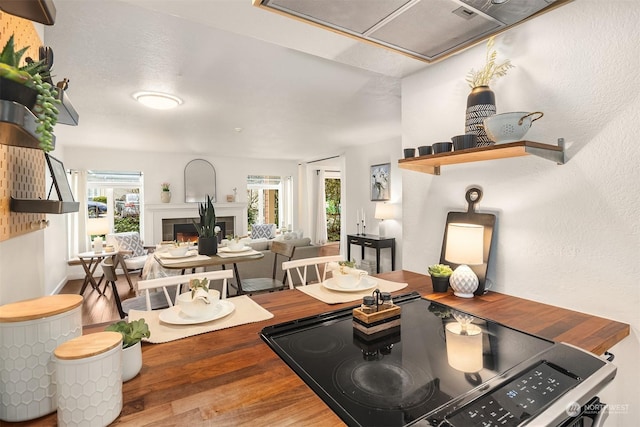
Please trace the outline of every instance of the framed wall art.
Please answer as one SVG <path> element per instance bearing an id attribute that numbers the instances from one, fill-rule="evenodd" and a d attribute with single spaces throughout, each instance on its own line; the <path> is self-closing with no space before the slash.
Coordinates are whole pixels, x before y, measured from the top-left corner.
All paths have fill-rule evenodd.
<path id="1" fill-rule="evenodd" d="M 388 201 L 390 198 L 390 163 L 385 163 L 371 166 L 370 171 L 371 193 L 371 201 Z"/>

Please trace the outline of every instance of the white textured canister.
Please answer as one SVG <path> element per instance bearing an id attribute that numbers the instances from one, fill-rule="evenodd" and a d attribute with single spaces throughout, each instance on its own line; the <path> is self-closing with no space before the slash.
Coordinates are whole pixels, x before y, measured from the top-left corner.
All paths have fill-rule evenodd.
<path id="1" fill-rule="evenodd" d="M 30 420 L 54 412 L 57 406 L 55 382 L 55 366 L 52 355 L 53 351 L 61 344 L 82 334 L 81 295 L 66 295 L 49 296 L 12 303 L 0 306 L 0 420 L 13 422 Z"/>
<path id="2" fill-rule="evenodd" d="M 57 418 L 59 426 L 77 426 L 88 427 L 106 426 L 116 419 L 120 413 L 123 405 L 122 386 L 122 335 L 117 332 L 100 332 L 75 338 L 60 345 L 54 352 L 54 359 L 56 363 L 57 396 L 58 406 Z"/>

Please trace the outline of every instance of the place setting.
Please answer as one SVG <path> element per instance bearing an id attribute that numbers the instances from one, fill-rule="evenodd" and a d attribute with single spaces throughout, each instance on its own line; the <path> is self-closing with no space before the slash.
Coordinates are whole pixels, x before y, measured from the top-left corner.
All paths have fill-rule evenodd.
<path id="1" fill-rule="evenodd" d="M 254 255 L 260 253 L 254 250 L 251 246 L 246 245 L 241 241 L 232 241 L 234 240 L 228 242 L 226 246 L 220 247 L 217 255 L 223 258 L 229 258 L 233 257 Z"/>
<path id="2" fill-rule="evenodd" d="M 329 270 L 327 274 L 332 276 L 319 283 L 296 287 L 296 289 L 328 304 L 336 304 L 361 300 L 365 295 L 370 295 L 373 290 L 377 289 L 382 292 L 394 292 L 402 289 L 408 286 L 408 284 L 388 281 L 380 278 L 369 276 L 367 272 L 350 267 L 334 266 L 328 266 Z"/>
<path id="3" fill-rule="evenodd" d="M 272 318 L 273 314 L 261 307 L 247 296 L 240 296 L 229 299 L 221 299 L 219 290 L 208 289 L 208 282 L 194 285 L 190 282 L 191 290 L 180 294 L 176 300 L 176 304 L 166 309 L 145 311 L 139 310 L 129 310 L 129 317 L 130 321 L 143 318 L 149 326 L 151 333 L 149 337 L 143 340 L 152 343 L 163 343 L 191 336 L 244 324 L 258 322 Z"/>

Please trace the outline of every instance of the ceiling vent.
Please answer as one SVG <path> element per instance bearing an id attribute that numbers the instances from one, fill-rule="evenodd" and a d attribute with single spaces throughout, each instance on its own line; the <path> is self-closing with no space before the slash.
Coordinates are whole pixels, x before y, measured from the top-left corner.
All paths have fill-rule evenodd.
<path id="1" fill-rule="evenodd" d="M 414 58 L 427 62 L 437 61 L 519 23 L 567 3 L 572 0 L 378 0 L 322 0 L 253 0 L 255 5 L 362 40 L 400 52 Z"/>

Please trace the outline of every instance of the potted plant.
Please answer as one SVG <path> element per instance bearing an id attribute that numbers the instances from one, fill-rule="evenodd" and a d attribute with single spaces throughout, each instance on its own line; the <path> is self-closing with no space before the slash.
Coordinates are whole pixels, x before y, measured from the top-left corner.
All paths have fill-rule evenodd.
<path id="1" fill-rule="evenodd" d="M 434 292 L 447 292 L 449 284 L 449 279 L 453 271 L 449 265 L 441 264 L 436 264 L 428 267 L 428 271 L 431 277 Z"/>
<path id="2" fill-rule="evenodd" d="M 216 226 L 216 216 L 215 211 L 211 197 L 207 194 L 207 200 L 199 205 L 199 209 L 200 223 L 193 221 L 198 233 L 198 252 L 199 254 L 211 256 L 217 254 L 217 234 L 220 228 Z"/>
<path id="3" fill-rule="evenodd" d="M 162 188 L 161 195 L 161 201 L 164 203 L 169 203 L 171 199 L 170 184 L 166 182 L 165 182 L 161 184 L 161 190 Z"/>
<path id="4" fill-rule="evenodd" d="M 28 108 L 34 113 L 36 126 L 35 132 L 39 141 L 39 147 L 44 151 L 48 152 L 54 149 L 54 142 L 53 129 L 57 122 L 59 111 L 54 104 L 60 104 L 55 87 L 48 81 L 50 77 L 44 61 L 34 61 L 27 57 L 26 65 L 19 65 L 22 57 L 29 47 L 28 46 L 16 51 L 13 34 L 9 39 L 0 53 L 0 80 L 2 80 L 2 89 L 3 99 L 17 102 Z"/>
<path id="5" fill-rule="evenodd" d="M 140 319 L 129 322 L 122 320 L 109 326 L 104 330 L 117 332 L 121 333 L 123 337 L 123 345 L 122 378 L 123 382 L 127 381 L 133 378 L 140 372 L 142 365 L 141 340 L 150 336 L 150 330 L 144 319 Z"/>

